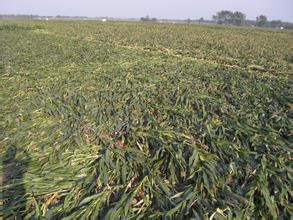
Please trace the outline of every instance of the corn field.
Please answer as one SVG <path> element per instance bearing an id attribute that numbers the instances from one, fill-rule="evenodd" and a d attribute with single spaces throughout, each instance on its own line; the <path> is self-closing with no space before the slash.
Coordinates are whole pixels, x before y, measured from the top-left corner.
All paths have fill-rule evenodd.
<path id="1" fill-rule="evenodd" d="M 0 100 L 1 116 L 0 151 L 1 207 L 0 218 L 7 219 L 217 219 L 289 219 L 293 214 L 292 198 L 293 94 L 293 31 L 195 25 L 160 24 L 131 22 L 63 21 L 1 21 L 0 23 Z"/>

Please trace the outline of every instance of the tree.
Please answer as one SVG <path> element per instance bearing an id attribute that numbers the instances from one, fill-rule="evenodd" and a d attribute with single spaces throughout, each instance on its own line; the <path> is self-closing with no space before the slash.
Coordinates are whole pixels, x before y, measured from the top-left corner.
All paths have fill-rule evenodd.
<path id="1" fill-rule="evenodd" d="M 221 24 L 228 24 L 232 23 L 233 17 L 233 12 L 227 10 L 223 10 L 219 12 L 217 12 L 217 14 L 213 16 L 213 20 L 217 21 L 216 22 L 216 23 Z"/>
<path id="2" fill-rule="evenodd" d="M 185 21 L 189 24 L 191 23 L 191 19 L 189 18 Z"/>
<path id="3" fill-rule="evenodd" d="M 147 15 L 146 17 L 143 17 L 139 20 L 146 22 L 153 21 L 151 22 L 156 22 L 157 20 L 157 18 L 149 18 L 151 17 Z"/>
<path id="4" fill-rule="evenodd" d="M 244 24 L 246 19 L 246 15 L 244 13 L 237 11 L 233 13 L 232 11 L 224 10 L 223 11 L 217 12 L 217 14 L 213 16 L 213 19 L 216 23 L 221 24 L 229 24 L 238 25 L 242 25 Z"/>
<path id="5" fill-rule="evenodd" d="M 264 27 L 268 26 L 268 20 L 266 16 L 265 15 L 261 15 L 257 17 L 256 20 L 256 25 L 260 27 Z"/>
<path id="6" fill-rule="evenodd" d="M 243 25 L 245 23 L 246 19 L 246 15 L 244 13 L 237 11 L 233 13 L 233 24 L 238 25 Z"/>
<path id="7" fill-rule="evenodd" d="M 277 28 L 284 26 L 282 24 L 284 23 L 280 20 L 272 20 L 270 23 L 270 27 Z"/>
<path id="8" fill-rule="evenodd" d="M 150 17 L 147 15 L 146 17 L 142 17 L 141 20 L 142 21 L 150 21 Z"/>

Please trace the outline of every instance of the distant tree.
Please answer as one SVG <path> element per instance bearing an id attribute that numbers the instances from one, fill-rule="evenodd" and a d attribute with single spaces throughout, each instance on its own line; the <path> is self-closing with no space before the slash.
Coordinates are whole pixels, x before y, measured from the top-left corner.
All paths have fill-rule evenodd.
<path id="1" fill-rule="evenodd" d="M 276 28 L 281 27 L 283 26 L 283 22 L 280 20 L 274 20 L 270 21 L 270 27 Z"/>
<path id="2" fill-rule="evenodd" d="M 219 23 L 218 22 L 218 16 L 217 15 L 213 15 L 212 18 L 213 22 Z"/>
<path id="3" fill-rule="evenodd" d="M 233 13 L 232 11 L 225 10 L 221 10 L 223 11 L 217 12 L 217 14 L 213 16 L 213 20 L 217 23 L 220 24 L 229 24 L 238 25 L 242 25 L 244 24 L 246 19 L 246 15 L 244 13 L 237 11 Z"/>
<path id="4" fill-rule="evenodd" d="M 203 17 L 199 19 L 199 22 L 204 22 L 204 18 Z"/>
<path id="5" fill-rule="evenodd" d="M 213 19 L 216 23 L 221 24 L 231 24 L 233 20 L 233 12 L 227 10 L 223 10 L 219 12 L 217 12 L 217 14 L 213 16 Z"/>
<path id="6" fill-rule="evenodd" d="M 151 18 L 147 15 L 146 17 L 142 17 L 140 20 L 145 22 L 149 21 L 156 22 L 157 20 L 157 18 Z"/>
<path id="7" fill-rule="evenodd" d="M 141 20 L 142 21 L 150 21 L 150 17 L 147 15 L 146 17 L 142 17 Z"/>
<path id="8" fill-rule="evenodd" d="M 256 25 L 260 27 L 264 27 L 268 26 L 268 20 L 266 16 L 265 15 L 261 15 L 257 17 L 256 20 Z"/>
<path id="9" fill-rule="evenodd" d="M 189 24 L 191 23 L 191 19 L 189 18 L 185 21 Z"/>
<path id="10" fill-rule="evenodd" d="M 246 19 L 246 15 L 244 13 L 237 11 L 233 13 L 233 24 L 237 25 L 241 25 L 245 24 Z"/>

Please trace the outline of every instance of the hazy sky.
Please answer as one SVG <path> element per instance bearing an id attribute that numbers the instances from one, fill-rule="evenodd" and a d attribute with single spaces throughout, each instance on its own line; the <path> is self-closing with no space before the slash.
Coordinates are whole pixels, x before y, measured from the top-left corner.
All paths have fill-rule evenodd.
<path id="1" fill-rule="evenodd" d="M 268 16 L 269 20 L 278 19 L 285 21 L 289 21 L 293 22 L 293 0 L 0 0 L 0 14 L 27 14 L 50 15 L 71 15 L 97 17 L 107 16 L 121 18 L 139 18 L 148 15 L 152 17 L 163 18 L 172 18 L 185 19 L 189 18 L 196 19 L 202 17 L 209 19 L 218 11 L 223 9 L 234 10 L 232 11 L 238 10 L 244 12 L 248 18 L 253 19 L 260 14 L 264 14 Z"/>

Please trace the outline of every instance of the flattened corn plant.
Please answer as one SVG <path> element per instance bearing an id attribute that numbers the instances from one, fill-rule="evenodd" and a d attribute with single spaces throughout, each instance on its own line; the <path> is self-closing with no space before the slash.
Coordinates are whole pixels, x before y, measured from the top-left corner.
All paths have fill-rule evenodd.
<path id="1" fill-rule="evenodd" d="M 244 59 L 238 67 L 230 67 L 205 56 L 193 54 L 194 41 L 172 42 L 172 36 L 168 36 L 170 29 L 175 36 L 191 34 L 193 40 L 202 32 L 243 35 L 244 39 L 233 42 L 234 59 L 238 59 L 238 50 L 257 39 L 254 33 L 291 39 L 275 47 L 287 51 L 285 44 L 292 46 L 292 32 L 281 33 L 259 30 L 171 25 L 154 25 L 130 23 L 56 22 L 41 23 L 37 22 L 13 22 L 0 26 L 2 54 L 1 59 L 1 158 L 1 201 L 2 205 L 1 216 L 5 218 L 46 219 L 243 219 L 252 218 L 287 219 L 293 214 L 292 203 L 292 78 L 290 62 L 285 61 L 287 74 L 279 74 L 245 67 L 256 65 Z M 147 50 L 136 45 L 151 45 L 152 40 L 156 46 L 161 42 L 169 51 L 180 46 L 185 51 L 181 56 L 152 48 Z M 203 49 L 213 57 L 215 37 L 206 36 Z M 233 43 L 219 40 L 216 45 L 224 49 Z M 273 68 L 270 62 L 269 53 L 265 53 L 268 65 Z M 134 35 L 146 28 L 141 36 Z M 162 41 L 162 35 L 166 37 L 167 41 Z M 265 37 L 264 44 L 270 43 Z"/>

